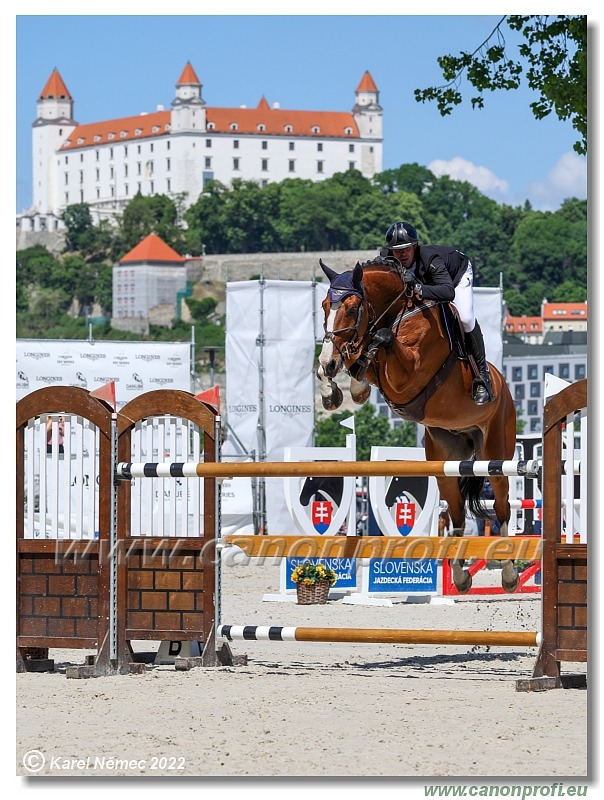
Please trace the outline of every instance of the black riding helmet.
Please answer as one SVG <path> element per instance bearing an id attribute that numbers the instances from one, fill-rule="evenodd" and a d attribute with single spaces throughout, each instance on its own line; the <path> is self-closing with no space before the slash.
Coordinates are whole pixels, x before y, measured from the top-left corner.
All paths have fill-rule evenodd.
<path id="1" fill-rule="evenodd" d="M 386 248 L 389 250 L 398 250 L 410 247 L 418 243 L 419 239 L 416 229 L 407 222 L 399 221 L 390 225 L 386 233 Z"/>

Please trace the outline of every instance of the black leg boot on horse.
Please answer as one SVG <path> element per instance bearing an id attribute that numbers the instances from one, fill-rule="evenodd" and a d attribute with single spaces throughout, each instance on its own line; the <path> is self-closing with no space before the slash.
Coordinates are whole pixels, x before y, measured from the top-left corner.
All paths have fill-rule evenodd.
<path id="1" fill-rule="evenodd" d="M 494 399 L 486 357 L 484 341 L 481 329 L 477 321 L 472 331 L 465 333 L 465 342 L 468 355 L 472 357 L 476 366 L 477 376 L 472 383 L 473 400 L 478 405 L 486 404 Z"/>

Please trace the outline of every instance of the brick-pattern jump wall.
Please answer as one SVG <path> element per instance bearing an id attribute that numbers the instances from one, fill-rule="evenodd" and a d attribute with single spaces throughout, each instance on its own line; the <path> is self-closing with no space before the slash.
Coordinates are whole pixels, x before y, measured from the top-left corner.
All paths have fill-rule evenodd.
<path id="1" fill-rule="evenodd" d="M 64 640 L 91 640 L 96 646 L 98 633 L 98 604 L 99 600 L 98 553 L 88 553 L 84 556 L 80 553 L 56 555 L 52 552 L 29 552 L 19 554 L 20 566 L 19 606 L 20 636 L 27 637 L 54 638 Z"/>
<path id="2" fill-rule="evenodd" d="M 209 633 L 203 611 L 205 594 L 204 587 L 204 573 L 201 562 L 202 541 L 180 539 L 157 545 L 152 542 L 146 542 L 139 548 L 128 547 L 127 578 L 127 601 L 126 632 L 127 638 L 134 638 L 135 631 L 140 638 L 144 638 L 144 631 L 157 640 L 178 638 L 178 632 L 190 634 L 192 639 L 204 640 Z M 178 542 L 178 552 L 174 552 L 175 542 Z"/>
<path id="3" fill-rule="evenodd" d="M 559 562 L 558 574 L 558 650 L 567 651 L 581 651 L 587 649 L 587 560 L 577 559 Z"/>

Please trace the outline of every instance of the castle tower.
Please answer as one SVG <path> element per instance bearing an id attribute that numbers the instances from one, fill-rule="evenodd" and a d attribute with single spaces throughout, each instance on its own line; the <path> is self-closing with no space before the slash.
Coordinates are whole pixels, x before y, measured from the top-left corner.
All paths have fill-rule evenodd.
<path id="1" fill-rule="evenodd" d="M 201 95 L 202 85 L 191 65 L 188 61 L 176 85 L 176 96 L 171 105 L 172 109 L 171 116 L 171 133 L 188 132 L 205 132 L 206 122 L 205 102 Z"/>
<path id="2" fill-rule="evenodd" d="M 355 92 L 356 102 L 352 110 L 353 115 L 358 126 L 360 135 L 363 138 L 382 140 L 383 136 L 382 123 L 383 110 L 379 103 L 379 91 L 370 73 L 366 70 Z"/>
<path id="3" fill-rule="evenodd" d="M 32 205 L 35 210 L 43 214 L 57 211 L 61 202 L 58 181 L 59 171 L 56 167 L 57 150 L 78 124 L 73 118 L 73 110 L 74 102 L 58 70 L 54 68 L 37 101 L 37 117 L 32 126 Z"/>
<path id="4" fill-rule="evenodd" d="M 353 108 L 352 113 L 359 130 L 359 134 L 363 142 L 361 149 L 361 171 L 365 174 L 374 174 L 382 171 L 383 114 L 382 108 L 379 104 L 379 91 L 370 73 L 366 70 L 355 92 L 356 103 Z"/>

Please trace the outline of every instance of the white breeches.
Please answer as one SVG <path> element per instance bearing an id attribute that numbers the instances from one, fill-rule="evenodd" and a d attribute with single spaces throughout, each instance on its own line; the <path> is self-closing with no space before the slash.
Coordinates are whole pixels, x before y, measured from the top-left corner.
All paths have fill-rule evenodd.
<path id="1" fill-rule="evenodd" d="M 475 319 L 473 297 L 473 269 L 470 261 L 467 268 L 455 290 L 455 294 L 453 302 L 459 313 L 464 332 L 471 332 L 475 326 Z"/>

